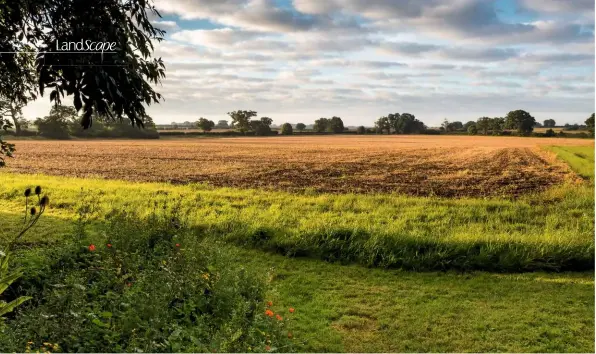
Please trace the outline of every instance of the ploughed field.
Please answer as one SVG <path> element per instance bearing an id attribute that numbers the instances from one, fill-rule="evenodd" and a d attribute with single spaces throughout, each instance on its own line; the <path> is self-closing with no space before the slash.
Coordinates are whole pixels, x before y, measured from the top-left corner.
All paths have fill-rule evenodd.
<path id="1" fill-rule="evenodd" d="M 217 187 L 268 188 L 287 191 L 315 190 L 320 192 L 349 193 L 397 192 L 411 195 L 462 196 L 482 196 L 515 195 L 545 189 L 550 186 L 577 177 L 565 164 L 556 160 L 552 154 L 540 148 L 541 145 L 592 145 L 594 140 L 502 137 L 436 136 L 311 136 L 297 137 L 191 139 L 148 141 L 131 140 L 55 141 L 19 141 L 15 159 L 10 159 L 9 170 L 14 172 L 101 178 L 181 183 L 204 182 Z"/>

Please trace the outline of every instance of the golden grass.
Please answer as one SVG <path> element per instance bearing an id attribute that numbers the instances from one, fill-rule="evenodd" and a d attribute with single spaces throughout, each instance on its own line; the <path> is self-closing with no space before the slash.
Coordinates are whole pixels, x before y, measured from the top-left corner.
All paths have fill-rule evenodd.
<path id="1" fill-rule="evenodd" d="M 573 176 L 568 168 L 540 149 L 540 145 L 594 145 L 594 140 L 502 137 L 434 136 L 306 136 L 302 137 L 260 137 L 151 141 L 127 140 L 45 141 L 18 141 L 15 159 L 9 161 L 9 170 L 16 172 L 132 180 L 137 181 L 164 181 L 176 183 L 204 182 L 217 186 L 270 188 L 293 191 L 309 189 L 338 193 L 398 192 L 413 195 L 466 196 L 515 195 L 525 192 L 543 189 Z"/>

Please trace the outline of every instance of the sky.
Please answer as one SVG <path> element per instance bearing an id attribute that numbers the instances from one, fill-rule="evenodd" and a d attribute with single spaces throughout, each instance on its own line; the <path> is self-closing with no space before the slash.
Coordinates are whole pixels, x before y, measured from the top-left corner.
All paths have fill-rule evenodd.
<path id="1" fill-rule="evenodd" d="M 466 121 L 485 116 L 505 116 L 509 110 L 526 109 L 539 121 L 552 118 L 559 124 L 583 122 L 594 110 L 594 0 L 154 0 L 162 16 L 153 20 L 155 25 L 167 31 L 164 41 L 156 45 L 155 56 L 164 59 L 166 66 L 166 78 L 156 89 L 165 96 L 161 104 L 149 106 L 148 112 L 157 123 L 197 121 L 201 116 L 215 121 L 228 118 L 226 113 L 237 109 L 258 111 L 258 117 L 271 117 L 275 124 L 302 122 L 308 124 L 321 117 L 340 116 L 346 125 L 372 126 L 376 119 L 389 113 L 411 113 L 430 126 L 438 126 L 444 119 Z M 24 108 L 25 117 L 30 119 L 48 114 L 49 99 L 45 97 Z"/>

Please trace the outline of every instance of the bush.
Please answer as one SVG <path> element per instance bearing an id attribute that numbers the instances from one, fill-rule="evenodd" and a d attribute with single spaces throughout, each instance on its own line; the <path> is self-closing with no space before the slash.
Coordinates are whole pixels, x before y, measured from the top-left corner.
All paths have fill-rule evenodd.
<path id="1" fill-rule="evenodd" d="M 47 138 L 56 139 L 68 139 L 70 138 L 68 126 L 68 123 L 59 117 L 51 116 L 43 118 L 39 118 L 33 123 L 37 128 L 39 135 Z"/>
<path id="2" fill-rule="evenodd" d="M 547 129 L 545 133 L 545 137 L 552 137 L 556 136 L 556 134 L 553 129 Z"/>
<path id="3" fill-rule="evenodd" d="M 366 128 L 363 126 L 359 126 L 356 131 L 358 135 L 359 134 L 366 134 Z"/>
<path id="4" fill-rule="evenodd" d="M 115 211 L 107 215 L 107 223 L 102 237 L 93 239 L 86 235 L 84 223 L 60 246 L 48 254 L 41 269 L 28 271 L 14 291 L 18 294 L 30 294 L 36 297 L 7 323 L 8 329 L 0 334 L 0 352 L 22 352 L 28 346 L 40 347 L 47 342 L 57 344 L 63 352 L 174 352 L 251 351 L 262 352 L 279 348 L 292 351 L 291 341 L 288 337 L 285 319 L 275 318 L 265 299 L 266 285 L 265 275 L 259 275 L 234 264 L 232 251 L 224 246 L 206 242 L 195 232 L 185 226 L 184 220 L 175 206 L 159 205 L 142 223 L 134 213 Z"/>

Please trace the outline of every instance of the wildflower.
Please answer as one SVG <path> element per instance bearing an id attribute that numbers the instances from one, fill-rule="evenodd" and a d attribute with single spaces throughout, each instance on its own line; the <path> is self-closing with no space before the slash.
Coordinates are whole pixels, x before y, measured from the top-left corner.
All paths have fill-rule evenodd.
<path id="1" fill-rule="evenodd" d="M 273 305 L 271 301 L 268 301 L 267 304 L 268 307 L 271 307 Z"/>
<path id="2" fill-rule="evenodd" d="M 127 287 L 131 287 L 133 285 L 129 282 L 127 282 L 126 285 Z"/>
<path id="3" fill-rule="evenodd" d="M 289 311 L 290 313 L 294 313 L 295 311 L 295 309 L 291 307 L 290 306 Z"/>
<path id="4" fill-rule="evenodd" d="M 41 188 L 40 186 L 36 186 L 35 189 L 35 194 L 37 195 L 41 194 Z"/>
<path id="5" fill-rule="evenodd" d="M 209 280 L 209 274 L 208 273 L 204 273 L 202 276 L 205 280 Z"/>
<path id="6" fill-rule="evenodd" d="M 271 347 L 267 345 L 265 348 L 266 351 L 270 351 L 271 349 Z"/>
<path id="7" fill-rule="evenodd" d="M 27 188 L 24 193 L 25 198 L 26 197 L 29 197 L 31 194 L 31 189 L 29 188 Z"/>
<path id="8" fill-rule="evenodd" d="M 106 246 L 109 248 L 113 247 L 112 246 L 111 242 L 110 244 L 109 242 Z"/>
<path id="9" fill-rule="evenodd" d="M 282 321 L 283 319 L 281 315 L 280 317 L 279 313 L 277 316 L 276 314 L 276 318 L 278 321 Z"/>
<path id="10" fill-rule="evenodd" d="M 178 243 L 175 244 L 176 247 L 180 247 L 180 244 Z"/>
<path id="11" fill-rule="evenodd" d="M 96 248 L 94 244 L 90 244 L 92 245 L 89 245 L 88 249 L 90 250 L 88 251 L 95 251 Z"/>
<path id="12" fill-rule="evenodd" d="M 268 308 L 265 312 L 265 315 L 270 316 L 268 317 L 273 317 L 274 313 L 274 312 L 269 309 Z"/>
<path id="13" fill-rule="evenodd" d="M 34 216 L 36 213 L 36 208 L 34 207 L 33 206 L 30 210 L 30 215 Z"/>
<path id="14" fill-rule="evenodd" d="M 293 336 L 291 332 L 288 332 L 288 336 L 287 334 L 288 338 L 292 339 L 290 338 L 293 338 Z"/>
<path id="15" fill-rule="evenodd" d="M 40 206 L 47 206 L 49 203 L 49 197 L 45 196 L 41 198 L 40 202 Z"/>

